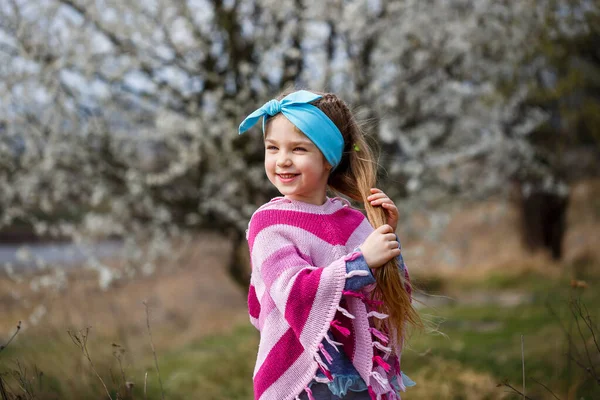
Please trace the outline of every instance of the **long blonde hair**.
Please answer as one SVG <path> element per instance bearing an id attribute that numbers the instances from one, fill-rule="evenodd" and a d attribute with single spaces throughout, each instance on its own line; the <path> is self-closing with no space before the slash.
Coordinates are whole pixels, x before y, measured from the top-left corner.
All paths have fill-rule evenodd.
<path id="1" fill-rule="evenodd" d="M 351 199 L 364 204 L 368 220 L 375 229 L 387 223 L 387 217 L 383 207 L 373 207 L 366 198 L 371 194 L 370 189 L 376 186 L 377 176 L 377 165 L 372 147 L 368 143 L 362 130 L 346 104 L 334 94 L 317 92 L 312 91 L 323 96 L 312 103 L 327 115 L 339 129 L 344 139 L 344 148 L 341 161 L 331 174 L 328 180 L 328 185 L 330 189 Z M 382 267 L 375 269 L 374 273 L 377 283 L 376 288 L 372 293 L 373 299 L 382 301 L 383 305 L 380 311 L 390 316 L 384 320 L 376 320 L 377 328 L 391 333 L 392 345 L 395 353 L 400 355 L 403 339 L 405 337 L 407 325 L 422 328 L 423 324 L 419 315 L 413 306 L 408 292 L 410 284 L 399 271 L 397 259 L 393 258 Z M 277 97 L 281 100 L 289 91 Z"/>

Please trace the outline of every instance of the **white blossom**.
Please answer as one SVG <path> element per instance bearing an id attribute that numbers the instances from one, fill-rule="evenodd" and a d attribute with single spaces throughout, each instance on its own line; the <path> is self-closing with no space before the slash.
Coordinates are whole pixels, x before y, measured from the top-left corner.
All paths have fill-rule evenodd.
<path id="1" fill-rule="evenodd" d="M 116 235 L 122 238 L 130 260 L 145 271 L 153 270 L 146 263 L 169 251 L 169 235 L 185 233 L 186 229 L 208 228 L 243 232 L 254 209 L 275 194 L 263 171 L 260 129 L 238 136 L 236 127 L 247 114 L 289 85 L 334 91 L 356 109 L 358 117 L 376 121 L 377 130 L 366 128 L 386 145 L 382 165 L 402 191 L 390 186 L 390 194 L 409 193 L 405 201 L 417 208 L 446 202 L 450 193 L 473 199 L 505 191 L 507 179 L 527 169 L 542 177 L 549 175 L 527 137 L 547 116 L 541 111 L 523 106 L 529 92 L 526 76 L 508 92 L 499 90 L 502 80 L 543 70 L 543 61 L 523 63 L 539 32 L 544 30 L 545 1 L 496 2 L 489 0 L 392 0 L 302 1 L 244 0 L 224 3 L 222 9 L 207 1 L 106 1 L 100 4 L 78 0 L 20 0 L 1 7 L 0 17 L 0 73 L 0 229 L 21 220 L 34 225 L 37 233 L 70 237 L 79 244 Z M 98 270 L 102 287 L 107 287 L 120 276 L 95 260 L 90 267 Z M 587 29 L 578 22 L 565 21 L 564 31 Z"/>

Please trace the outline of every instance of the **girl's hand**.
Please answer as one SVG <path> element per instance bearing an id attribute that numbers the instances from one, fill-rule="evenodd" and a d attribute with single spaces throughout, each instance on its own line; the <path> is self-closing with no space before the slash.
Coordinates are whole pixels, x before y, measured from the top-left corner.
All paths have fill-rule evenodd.
<path id="1" fill-rule="evenodd" d="M 363 256 L 367 264 L 371 268 L 377 268 L 382 266 L 391 259 L 400 255 L 399 243 L 396 241 L 396 237 L 394 231 L 391 226 L 386 224 L 381 226 L 370 234 L 360 247 Z"/>
<path id="2" fill-rule="evenodd" d="M 399 220 L 399 213 L 397 208 L 394 203 L 384 192 L 379 189 L 375 188 L 371 188 L 371 195 L 367 197 L 367 198 L 372 206 L 379 206 L 383 207 L 386 212 L 387 216 L 387 222 L 392 228 L 394 233 L 396 232 L 398 220 Z"/>

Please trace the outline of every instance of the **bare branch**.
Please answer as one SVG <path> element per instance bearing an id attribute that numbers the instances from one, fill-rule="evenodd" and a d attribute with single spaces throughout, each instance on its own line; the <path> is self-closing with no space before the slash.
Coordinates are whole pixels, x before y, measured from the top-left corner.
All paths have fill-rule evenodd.
<path id="1" fill-rule="evenodd" d="M 596 331 L 598 331 L 598 329 L 594 324 L 593 322 L 590 314 L 584 302 L 583 306 L 585 310 L 585 315 L 582 314 L 582 317 L 585 322 L 587 327 L 591 334 L 596 348 L 597 353 L 600 354 L 600 346 L 596 337 Z"/>
<path id="2" fill-rule="evenodd" d="M 589 374 L 591 378 L 593 378 L 600 386 L 600 377 L 596 376 L 592 369 L 581 362 L 571 354 L 570 353 L 566 353 L 567 356 L 573 361 L 582 369 Z"/>
<path id="3" fill-rule="evenodd" d="M 535 400 L 527 396 L 511 385 L 506 381 L 497 385 L 499 388 L 499 386 L 503 386 L 507 387 L 517 394 L 521 396 L 523 399 L 530 400 Z"/>
<path id="4" fill-rule="evenodd" d="M 551 390 L 545 385 L 537 380 L 533 378 L 532 379 L 532 380 L 540 385 L 546 389 L 555 399 L 560 400 L 552 390 Z"/>
<path id="5" fill-rule="evenodd" d="M 589 364 L 589 369 L 592 375 L 599 384 L 600 382 L 600 376 L 596 373 L 587 344 L 587 340 L 584 335 L 580 325 L 579 319 L 582 318 L 585 322 L 585 317 L 583 316 L 579 298 L 571 301 L 570 308 L 578 330 L 579 334 L 584 346 L 585 351 Z"/>

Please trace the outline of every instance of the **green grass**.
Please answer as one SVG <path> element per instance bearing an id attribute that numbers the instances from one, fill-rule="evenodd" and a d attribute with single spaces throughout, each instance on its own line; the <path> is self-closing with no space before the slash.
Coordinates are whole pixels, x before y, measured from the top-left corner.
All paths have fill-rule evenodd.
<path id="1" fill-rule="evenodd" d="M 402 358 L 403 370 L 418 383 L 404 395 L 402 399 L 478 399 L 521 398 L 514 394 L 506 395 L 507 389 L 495 385 L 506 380 L 521 389 L 521 334 L 524 338 L 528 396 L 538 399 L 553 398 L 533 378 L 548 386 L 561 398 L 587 399 L 600 398 L 600 387 L 579 367 L 566 356 L 568 345 L 562 326 L 573 335 L 573 342 L 582 354 L 583 345 L 569 307 L 570 298 L 579 298 L 584 302 L 597 323 L 600 309 L 600 293 L 596 288 L 598 280 L 592 276 L 587 289 L 572 289 L 568 279 L 550 279 L 538 274 L 527 276 L 509 287 L 525 291 L 531 295 L 531 302 L 512 307 L 463 303 L 457 295 L 457 302 L 435 309 L 422 309 L 422 314 L 432 314 L 442 334 L 415 333 L 411 338 Z M 169 348 L 164 345 L 157 349 L 162 381 L 167 399 L 239 400 L 252 399 L 252 375 L 258 344 L 258 333 L 249 323 L 220 334 Z M 106 398 L 103 389 L 78 351 L 65 335 L 57 339 L 58 332 L 46 337 L 19 337 L 0 357 L 0 371 L 10 369 L 8 361 L 18 357 L 30 366 L 43 362 L 44 388 L 37 399 Z M 144 374 L 148 371 L 148 399 L 161 399 L 161 393 L 151 351 L 147 345 L 147 351 L 134 362 L 125 362 L 127 379 L 135 383 L 133 398 L 143 399 Z M 96 366 L 110 387 L 114 398 L 116 384 L 109 376 L 118 376 L 118 366 L 111 353 L 111 339 L 93 337 L 88 344 Z M 489 284 L 499 280 L 492 275 L 473 288 L 479 291 L 499 292 L 505 284 Z M 130 340 L 147 341 L 147 335 L 142 331 Z M 600 355 L 595 352 L 596 362 L 600 364 Z M 448 289 L 458 289 L 446 283 Z"/>
<path id="2" fill-rule="evenodd" d="M 164 388 L 169 399 L 181 399 L 200 398 L 208 400 L 233 399 L 252 399 L 252 374 L 258 346 L 258 332 L 249 324 L 238 327 L 228 334 L 220 336 L 212 336 L 161 356 L 159 362 Z M 150 386 L 155 394 L 160 392 L 155 379 Z"/>
<path id="3" fill-rule="evenodd" d="M 158 362 L 163 386 L 167 399 L 201 399 L 209 400 L 232 399 L 252 399 L 252 373 L 258 345 L 258 334 L 255 328 L 248 324 L 236 328 L 222 335 L 210 336 L 179 348 L 163 351 L 157 349 Z M 10 380 L 6 372 L 16 370 L 16 359 L 28 367 L 28 376 L 32 377 L 31 370 L 35 364 L 44 372 L 41 388 L 36 380 L 34 385 L 37 399 L 57 399 L 108 398 L 103 387 L 78 349 L 65 334 L 60 336 L 24 338 L 19 345 L 10 345 L 0 356 L 0 373 Z M 133 398 L 142 399 L 144 395 L 144 374 L 148 372 L 147 399 L 161 399 L 161 391 L 152 353 L 149 347 L 141 359 L 131 360 L 124 356 L 123 363 L 126 380 L 134 382 Z M 112 398 L 116 399 L 117 389 L 122 382 L 119 365 L 112 354 L 110 338 L 95 338 L 92 331 L 88 345 L 94 364 L 110 391 Z M 148 337 L 144 334 L 139 339 L 146 342 Z M 13 387 L 18 390 L 13 380 Z"/>
<path id="4" fill-rule="evenodd" d="M 532 397 L 543 398 L 551 395 L 533 382 L 533 378 L 550 387 L 555 393 L 564 395 L 568 390 L 575 390 L 576 397 L 585 399 L 600 398 L 600 387 L 565 355 L 569 350 L 565 330 L 572 333 L 573 341 L 583 355 L 583 341 L 580 337 L 569 307 L 570 299 L 577 298 L 582 300 L 593 315 L 600 307 L 600 295 L 594 289 L 573 290 L 565 279 L 558 282 L 538 278 L 536 284 L 531 286 L 532 302 L 514 307 L 487 306 L 451 306 L 436 310 L 424 309 L 423 313 L 432 313 L 439 324 L 439 329 L 446 336 L 436 335 L 414 334 L 410 342 L 411 350 L 406 351 L 403 357 L 403 364 L 407 370 L 419 373 L 419 369 L 441 360 L 458 362 L 464 368 L 487 374 L 499 383 L 507 379 L 513 386 L 522 387 L 521 334 L 524 339 L 524 354 L 526 373 L 529 381 L 528 392 Z M 589 339 L 592 335 L 584 331 L 584 338 Z M 600 355 L 595 351 L 596 362 Z"/>
<path id="5" fill-rule="evenodd" d="M 422 388 L 431 388 L 424 393 L 411 389 L 404 398 L 437 398 L 435 389 L 453 380 L 452 376 L 437 376 L 419 381 L 417 377 L 426 376 L 425 371 L 445 368 L 450 364 L 454 370 L 474 371 L 490 379 L 483 384 L 488 386 L 488 394 L 472 398 L 501 398 L 506 388 L 496 388 L 495 384 L 506 380 L 520 388 L 522 378 L 521 361 L 521 335 L 524 335 L 526 368 L 529 395 L 545 398 L 550 395 L 531 379 L 536 379 L 548 386 L 558 395 L 564 395 L 570 389 L 574 389 L 578 399 L 598 398 L 600 389 L 581 369 L 568 360 L 564 353 L 568 350 L 565 333 L 560 329 L 559 321 L 576 335 L 569 309 L 569 298 L 580 297 L 592 312 L 599 308 L 600 296 L 595 290 L 573 291 L 564 280 L 559 282 L 547 280 L 533 291 L 533 303 L 516 307 L 480 306 L 452 306 L 435 310 L 423 310 L 444 319 L 439 328 L 445 335 L 413 335 L 410 346 L 403 356 L 403 365 L 407 374 L 416 379 Z M 203 399 L 251 399 L 251 378 L 258 338 L 255 330 L 248 325 L 236 328 L 230 335 L 211 337 L 161 356 L 161 369 L 166 377 L 164 386 L 170 399 L 188 398 L 191 393 L 202 393 Z M 448 398 L 456 399 L 471 398 L 473 386 L 455 381 L 452 394 Z M 575 343 L 581 348 L 582 341 L 575 336 Z"/>

